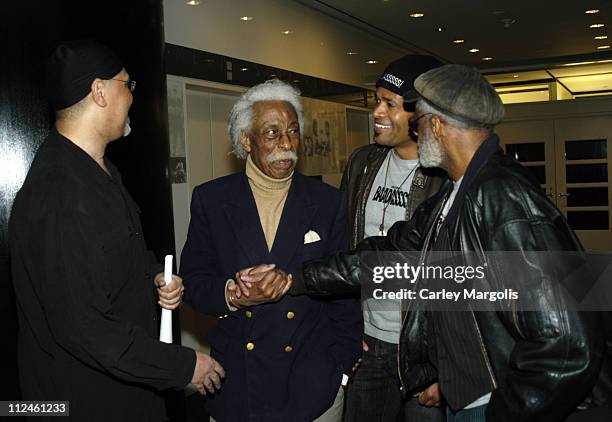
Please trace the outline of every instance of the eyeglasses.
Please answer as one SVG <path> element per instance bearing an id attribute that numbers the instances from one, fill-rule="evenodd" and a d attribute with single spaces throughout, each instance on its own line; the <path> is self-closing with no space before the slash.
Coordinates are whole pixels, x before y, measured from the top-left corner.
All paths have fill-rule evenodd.
<path id="1" fill-rule="evenodd" d="M 126 83 L 127 88 L 131 91 L 129 92 L 134 92 L 136 85 L 136 81 L 131 79 L 126 80 L 122 80 L 112 78 L 108 80 L 112 80 Z"/>
<path id="2" fill-rule="evenodd" d="M 425 113 L 420 116 L 414 119 L 410 119 L 409 124 L 409 129 L 414 135 L 418 137 L 419 132 L 418 131 L 418 121 L 422 118 L 429 115 L 433 115 L 433 113 Z"/>
<path id="3" fill-rule="evenodd" d="M 283 138 L 283 135 L 287 136 L 291 142 L 296 139 L 299 140 L 300 134 L 299 128 L 291 128 L 284 132 L 277 129 L 270 129 L 264 130 L 261 134 L 266 144 L 270 144 L 274 143 L 279 144 Z"/>

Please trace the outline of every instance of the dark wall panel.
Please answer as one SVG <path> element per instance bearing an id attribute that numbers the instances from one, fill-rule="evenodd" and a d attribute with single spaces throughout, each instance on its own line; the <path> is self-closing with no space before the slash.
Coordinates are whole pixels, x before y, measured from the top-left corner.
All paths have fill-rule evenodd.
<path id="1" fill-rule="evenodd" d="M 0 83 L 0 249 L 0 309 L 6 341 L 2 343 L 6 358 L 1 360 L 3 379 L 0 396 L 3 400 L 18 398 L 16 355 L 16 331 L 17 327 L 13 291 L 10 282 L 8 240 L 8 221 L 13 200 L 24 178 L 36 150 L 48 132 L 49 122 L 48 110 L 41 87 L 39 59 L 48 55 L 50 41 L 47 33 L 37 36 L 35 28 L 42 26 L 46 16 L 54 16 L 49 13 L 51 8 L 42 4 L 40 9 L 32 13 L 25 19 L 25 7 L 14 5 L 12 10 L 6 10 L 9 5 L 4 1 L 0 14 L 1 18 L 0 35 L 4 45 L 1 50 Z"/>
<path id="2" fill-rule="evenodd" d="M 364 98 L 363 104 L 356 104 L 367 107 L 367 90 L 363 88 L 323 79 L 269 66 L 181 46 L 168 43 L 166 47 L 166 70 L 169 74 L 248 87 L 264 82 L 269 79 L 276 78 L 283 80 L 299 88 L 303 96 L 324 99 L 331 96 L 339 96 L 346 95 L 347 99 L 351 100 L 360 95 Z M 343 101 L 336 98 L 335 101 Z"/>
<path id="3" fill-rule="evenodd" d="M 10 279 L 7 225 L 14 196 L 20 187 L 36 150 L 49 131 L 52 121 L 43 87 L 45 61 L 59 42 L 69 39 L 93 38 L 110 46 L 120 55 L 129 73 L 138 83 L 130 115 L 133 129 L 131 135 L 112 144 L 108 151 L 109 158 L 119 167 L 126 185 L 141 208 L 145 235 L 150 248 L 160 257 L 167 253 L 173 253 L 173 226 L 170 183 L 167 174 L 169 152 L 164 62 L 164 45 L 162 0 L 117 1 L 74 1 L 39 0 L 26 2 L 3 2 L 0 6 L 0 34 L 3 44 L 0 50 L 0 184 L 0 307 L 3 324 L 3 350 L 11 357 L 1 359 L 2 387 L 0 400 L 18 398 L 15 337 L 16 329 L 15 307 Z"/>

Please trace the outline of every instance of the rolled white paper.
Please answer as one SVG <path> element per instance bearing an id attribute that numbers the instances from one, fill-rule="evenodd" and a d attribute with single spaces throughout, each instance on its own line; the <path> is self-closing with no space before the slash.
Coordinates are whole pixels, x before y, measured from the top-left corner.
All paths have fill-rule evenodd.
<path id="1" fill-rule="evenodd" d="M 172 326 L 172 311 L 167 309 L 162 309 L 161 315 L 160 330 L 160 341 L 167 343 L 173 343 Z M 164 264 L 164 280 L 166 285 L 170 285 L 172 281 L 172 269 L 173 255 L 166 255 Z"/>

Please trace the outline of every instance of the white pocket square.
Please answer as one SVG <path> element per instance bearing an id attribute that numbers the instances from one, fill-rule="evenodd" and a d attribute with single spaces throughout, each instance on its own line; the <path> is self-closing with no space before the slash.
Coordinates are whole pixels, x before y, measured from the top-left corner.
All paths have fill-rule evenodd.
<path id="1" fill-rule="evenodd" d="M 320 236 L 315 231 L 311 230 L 309 230 L 304 236 L 304 244 L 307 244 L 316 242 L 321 240 Z"/>

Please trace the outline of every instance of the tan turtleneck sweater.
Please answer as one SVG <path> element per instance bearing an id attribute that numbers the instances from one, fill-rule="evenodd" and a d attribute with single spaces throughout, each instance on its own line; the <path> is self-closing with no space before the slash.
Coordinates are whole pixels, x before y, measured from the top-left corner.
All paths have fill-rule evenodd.
<path id="1" fill-rule="evenodd" d="M 245 171 L 255 200 L 260 221 L 269 251 L 271 251 L 290 185 L 292 180 L 293 172 L 287 177 L 282 179 L 274 179 L 264 174 L 253 162 L 249 154 L 247 158 Z"/>

